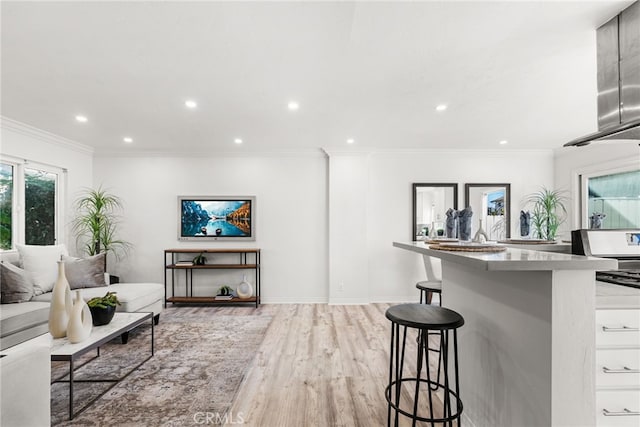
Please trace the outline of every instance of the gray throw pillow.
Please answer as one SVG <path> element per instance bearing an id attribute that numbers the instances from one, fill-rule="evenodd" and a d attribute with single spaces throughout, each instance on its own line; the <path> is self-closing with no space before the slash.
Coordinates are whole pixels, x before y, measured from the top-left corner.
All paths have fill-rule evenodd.
<path id="1" fill-rule="evenodd" d="M 3 262 L 0 265 L 0 291 L 2 303 L 13 303 L 29 301 L 34 295 L 34 286 L 33 279 L 30 273 L 12 264 Z"/>
<path id="2" fill-rule="evenodd" d="M 97 287 L 106 286 L 104 274 L 104 259 L 107 253 L 103 253 L 84 259 L 67 256 L 61 257 L 65 264 L 65 274 L 71 289 Z"/>

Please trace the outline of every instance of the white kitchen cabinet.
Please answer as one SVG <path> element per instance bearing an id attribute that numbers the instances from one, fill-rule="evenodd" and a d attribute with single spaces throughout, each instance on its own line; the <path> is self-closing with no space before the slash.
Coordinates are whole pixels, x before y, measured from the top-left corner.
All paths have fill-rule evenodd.
<path id="1" fill-rule="evenodd" d="M 609 426 L 640 426 L 640 309 L 617 309 L 611 307 L 596 310 L 596 422 L 598 427 Z"/>

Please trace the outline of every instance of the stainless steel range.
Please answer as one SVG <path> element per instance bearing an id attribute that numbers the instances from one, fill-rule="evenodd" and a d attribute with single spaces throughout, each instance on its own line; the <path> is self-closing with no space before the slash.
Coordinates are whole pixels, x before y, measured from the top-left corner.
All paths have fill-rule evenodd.
<path id="1" fill-rule="evenodd" d="M 598 230 L 582 229 L 572 231 L 572 253 L 575 254 L 606 258 L 614 258 L 618 260 L 618 269 L 611 271 L 602 271 L 596 272 L 596 280 L 629 287 L 640 288 L 640 229 Z"/>

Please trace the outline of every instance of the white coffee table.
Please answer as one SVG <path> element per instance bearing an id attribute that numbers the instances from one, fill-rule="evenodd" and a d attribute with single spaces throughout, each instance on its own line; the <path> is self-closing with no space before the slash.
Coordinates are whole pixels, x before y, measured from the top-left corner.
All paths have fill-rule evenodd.
<path id="1" fill-rule="evenodd" d="M 66 374 L 52 382 L 68 382 L 70 387 L 69 394 L 69 419 L 72 419 L 86 409 L 93 403 L 148 360 L 154 355 L 154 330 L 153 313 L 116 313 L 113 319 L 109 324 L 93 328 L 89 337 L 80 343 L 72 344 L 66 338 L 54 339 L 51 348 L 51 361 L 69 361 L 69 380 L 62 380 Z M 151 322 L 151 355 L 138 364 L 121 377 L 116 379 L 106 379 L 74 380 L 74 371 L 100 356 L 100 346 L 146 322 Z M 75 413 L 73 409 L 74 382 L 112 382 L 113 384 Z M 82 355 L 94 349 L 98 350 L 97 355 L 79 366 L 74 366 L 75 361 Z"/>

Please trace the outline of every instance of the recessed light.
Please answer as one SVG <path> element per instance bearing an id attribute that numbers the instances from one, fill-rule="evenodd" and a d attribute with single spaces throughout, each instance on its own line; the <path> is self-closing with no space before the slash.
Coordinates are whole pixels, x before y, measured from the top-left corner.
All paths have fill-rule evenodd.
<path id="1" fill-rule="evenodd" d="M 85 123 L 89 120 L 88 119 L 86 116 L 80 115 L 76 115 L 75 118 L 78 122 Z"/>
<path id="2" fill-rule="evenodd" d="M 441 104 L 436 106 L 436 111 L 437 111 L 441 112 L 446 110 L 449 107 L 445 104 Z"/>
<path id="3" fill-rule="evenodd" d="M 187 108 L 194 109 L 197 107 L 197 103 L 193 100 L 186 100 L 185 103 L 185 105 Z"/>
<path id="4" fill-rule="evenodd" d="M 238 144 L 242 144 L 243 142 L 243 140 L 239 138 L 235 138 L 234 141 L 234 143 Z"/>
<path id="5" fill-rule="evenodd" d="M 133 141 L 134 140 L 130 137 L 124 137 L 123 140 L 125 143 L 132 143 Z"/>
<path id="6" fill-rule="evenodd" d="M 503 140 L 499 141 L 500 146 L 501 145 L 504 145 L 508 143 L 508 141 L 506 140 Z"/>
<path id="7" fill-rule="evenodd" d="M 352 138 L 350 138 L 345 141 L 349 144 L 352 144 L 356 141 Z"/>
<path id="8" fill-rule="evenodd" d="M 294 101 L 290 101 L 287 106 L 289 110 L 294 111 L 299 109 L 299 105 L 298 103 Z"/>

